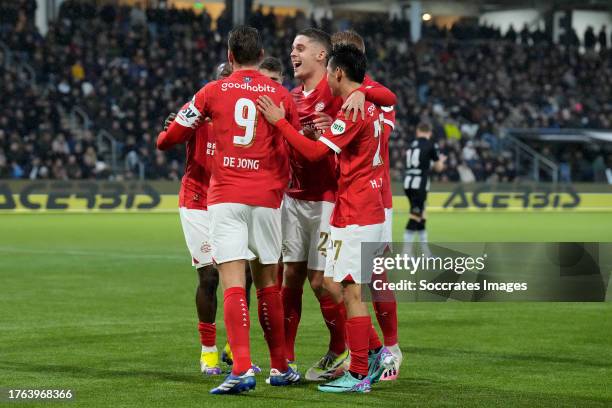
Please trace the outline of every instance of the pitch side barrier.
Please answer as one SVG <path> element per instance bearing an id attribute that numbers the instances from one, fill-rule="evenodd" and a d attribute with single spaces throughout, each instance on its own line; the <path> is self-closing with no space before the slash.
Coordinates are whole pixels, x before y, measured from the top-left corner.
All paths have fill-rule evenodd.
<path id="1" fill-rule="evenodd" d="M 140 212 L 177 212 L 179 183 L 167 181 L 133 182 L 87 181 L 18 181 L 0 180 L 0 213 L 26 213 L 63 212 L 77 213 Z M 427 206 L 428 212 L 515 212 L 532 211 L 536 212 L 551 211 L 574 212 L 612 212 L 612 186 L 600 184 L 531 184 L 527 183 L 505 184 L 458 184 L 447 183 L 433 185 L 428 196 Z M 409 206 L 399 182 L 393 185 L 394 197 L 394 209 L 400 213 L 409 211 Z"/>

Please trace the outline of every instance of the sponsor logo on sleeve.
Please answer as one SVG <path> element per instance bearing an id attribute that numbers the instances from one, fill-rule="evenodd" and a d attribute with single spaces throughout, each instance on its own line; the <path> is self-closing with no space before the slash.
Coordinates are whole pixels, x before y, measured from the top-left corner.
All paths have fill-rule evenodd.
<path id="1" fill-rule="evenodd" d="M 187 107 L 181 110 L 178 114 L 176 118 L 177 123 L 185 127 L 195 128 L 197 125 L 201 117 L 201 113 L 199 111 L 195 106 L 193 99 Z"/>
<path id="2" fill-rule="evenodd" d="M 336 119 L 332 124 L 331 126 L 331 130 L 332 134 L 337 135 L 343 134 L 345 132 L 346 128 L 346 123 L 340 119 Z"/>

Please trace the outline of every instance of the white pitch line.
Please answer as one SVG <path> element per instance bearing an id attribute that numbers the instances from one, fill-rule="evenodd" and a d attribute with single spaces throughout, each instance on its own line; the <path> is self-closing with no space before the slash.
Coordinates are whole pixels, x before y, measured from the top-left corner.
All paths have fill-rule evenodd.
<path id="1" fill-rule="evenodd" d="M 127 326 L 132 329 L 139 326 L 137 323 L 136 327 L 133 321 L 114 321 L 96 322 L 89 319 L 75 324 L 67 324 L 63 323 L 53 324 L 46 323 L 42 324 L 38 323 L 36 325 L 37 330 L 52 329 L 78 329 L 80 330 L 92 328 L 92 329 L 101 327 L 114 326 L 120 327 L 123 326 Z M 179 323 L 186 324 L 191 324 L 194 320 L 191 318 L 178 318 L 169 320 L 147 321 L 146 323 L 147 327 L 156 326 L 160 326 Z M 3 323 L 2 330 L 24 331 L 23 325 L 12 325 Z"/>
<path id="2" fill-rule="evenodd" d="M 109 258 L 130 259 L 168 259 L 183 260 L 189 257 L 187 254 L 183 255 L 173 254 L 158 254 L 136 253 L 121 253 L 110 251 L 91 251 L 69 250 L 50 250 L 10 247 L 4 247 L 0 246 L 0 253 L 30 254 L 51 255 L 85 256 L 97 256 Z"/>

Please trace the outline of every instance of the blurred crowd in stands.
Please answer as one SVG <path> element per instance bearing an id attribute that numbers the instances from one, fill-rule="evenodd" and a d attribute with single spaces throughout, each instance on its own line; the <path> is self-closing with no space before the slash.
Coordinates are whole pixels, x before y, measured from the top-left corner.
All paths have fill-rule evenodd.
<path id="1" fill-rule="evenodd" d="M 231 28 L 231 18 L 224 12 L 216 22 L 208 14 L 170 8 L 142 9 L 137 7 L 95 6 L 87 2 L 67 0 L 62 3 L 58 19 L 50 25 L 48 33 L 41 37 L 34 24 L 35 0 L 0 1 L 0 40 L 9 50 L 0 48 L 0 101 L 0 178 L 108 179 L 112 172 L 110 137 L 116 139 L 118 178 L 133 179 L 143 170 L 147 179 L 180 179 L 184 152 L 177 148 L 168 153 L 156 152 L 154 140 L 167 114 L 177 109 L 213 76 L 214 67 L 226 58 L 226 36 Z M 511 150 L 506 150 L 500 135 L 503 128 L 579 128 L 612 129 L 612 52 L 605 29 L 597 33 L 590 27 L 581 45 L 575 32 L 562 40 L 566 45 L 553 44 L 545 32 L 513 28 L 503 35 L 497 28 L 457 23 L 449 30 L 426 24 L 421 42 L 411 45 L 408 22 L 372 16 L 362 22 L 325 18 L 315 21 L 301 13 L 291 17 L 275 15 L 273 10 L 265 14 L 261 8 L 254 11 L 248 22 L 262 31 L 267 54 L 281 58 L 286 65 L 286 87 L 295 87 L 288 60 L 293 38 L 300 29 L 315 25 L 331 32 L 352 27 L 365 37 L 372 77 L 397 93 L 397 126 L 391 140 L 391 158 L 394 177 L 400 180 L 405 150 L 420 119 L 427 118 L 434 123 L 434 135 L 449 158 L 447 169 L 438 178 L 451 181 L 513 181 L 520 175 Z M 569 181 L 598 181 L 601 175 L 595 161 L 603 162 L 603 168 L 612 167 L 612 156 L 572 146 L 541 150 L 548 158 L 566 164 Z"/>

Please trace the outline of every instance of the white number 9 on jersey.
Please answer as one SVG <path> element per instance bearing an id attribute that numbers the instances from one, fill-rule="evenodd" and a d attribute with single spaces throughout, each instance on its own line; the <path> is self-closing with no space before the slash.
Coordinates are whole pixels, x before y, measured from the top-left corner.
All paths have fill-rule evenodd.
<path id="1" fill-rule="evenodd" d="M 240 98 L 236 103 L 234 113 L 234 118 L 237 125 L 246 131 L 243 136 L 234 136 L 233 141 L 234 145 L 242 147 L 249 147 L 253 142 L 255 135 L 257 120 L 257 110 L 255 104 L 252 100 L 245 98 Z"/>

